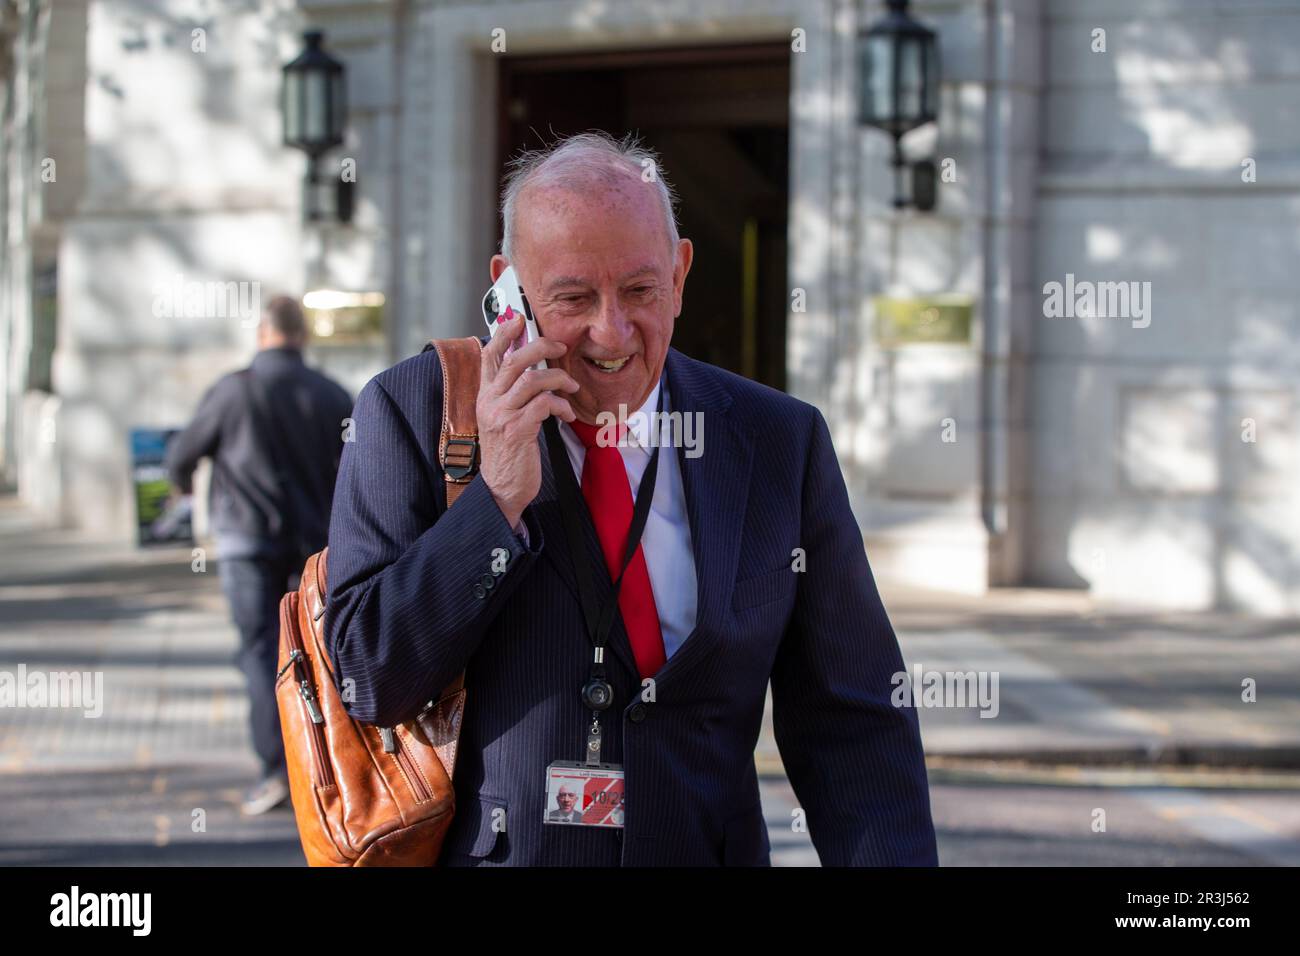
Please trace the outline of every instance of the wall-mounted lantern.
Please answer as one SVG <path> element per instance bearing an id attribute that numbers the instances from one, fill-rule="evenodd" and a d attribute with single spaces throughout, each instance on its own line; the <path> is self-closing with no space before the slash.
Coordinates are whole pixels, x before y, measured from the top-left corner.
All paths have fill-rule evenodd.
<path id="1" fill-rule="evenodd" d="M 937 120 L 938 104 L 939 61 L 936 34 L 911 17 L 908 11 L 908 0 L 888 0 L 889 13 L 862 33 L 858 37 L 859 123 L 884 130 L 894 138 L 895 208 L 913 205 L 925 212 L 935 207 L 936 171 L 932 160 L 921 160 L 911 164 L 912 182 L 911 198 L 904 198 L 902 189 L 903 169 L 908 166 L 901 151 L 901 139 L 907 132 Z"/>
<path id="2" fill-rule="evenodd" d="M 320 221 L 329 211 L 343 223 L 351 219 L 353 182 L 340 176 L 321 178 L 318 160 L 325 152 L 343 143 L 347 112 L 345 66 L 325 52 L 322 46 L 324 35 L 319 29 L 303 33 L 305 47 L 298 57 L 283 67 L 282 103 L 283 144 L 302 150 L 308 157 L 308 169 L 304 187 L 304 207 L 307 220 Z"/>

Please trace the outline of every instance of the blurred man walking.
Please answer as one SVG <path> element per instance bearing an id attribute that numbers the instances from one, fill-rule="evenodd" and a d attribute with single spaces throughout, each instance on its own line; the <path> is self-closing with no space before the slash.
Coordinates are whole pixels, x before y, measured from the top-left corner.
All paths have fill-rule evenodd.
<path id="1" fill-rule="evenodd" d="M 213 458 L 210 514 L 219 554 L 220 577 L 241 639 L 237 662 L 248 684 L 252 741 L 262 767 L 260 779 L 243 800 L 244 813 L 260 814 L 286 801 L 289 792 L 274 684 L 279 632 L 278 605 L 285 591 L 296 588 L 304 559 L 326 544 L 334 482 L 343 446 L 344 420 L 351 415 L 352 399 L 340 385 L 304 364 L 302 351 L 307 335 L 302 309 L 294 299 L 280 295 L 269 302 L 258 328 L 258 351 L 249 368 L 226 374 L 207 390 L 191 424 L 168 445 L 167 464 L 171 480 L 181 493 L 192 493 L 192 471 L 203 456 Z"/>

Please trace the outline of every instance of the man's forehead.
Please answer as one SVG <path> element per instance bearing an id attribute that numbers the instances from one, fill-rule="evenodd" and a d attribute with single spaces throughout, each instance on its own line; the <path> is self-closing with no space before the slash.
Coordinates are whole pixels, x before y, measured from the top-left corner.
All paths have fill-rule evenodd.
<path id="1" fill-rule="evenodd" d="M 570 185 L 541 184 L 525 189 L 518 200 L 516 219 L 516 234 L 520 236 L 535 234 L 549 241 L 564 233 L 586 235 L 621 226 L 633 230 L 639 235 L 662 230 L 664 215 L 660 199 L 653 186 L 638 182 L 630 186 L 594 182 L 580 189 Z"/>
<path id="2" fill-rule="evenodd" d="M 564 187 L 539 186 L 525 192 L 530 201 L 522 206 L 515 237 L 513 259 L 525 284 L 541 295 L 551 295 L 568 288 L 589 288 L 611 282 L 622 285 L 641 277 L 663 277 L 672 275 L 673 259 L 661 209 L 648 192 L 641 191 L 639 179 L 633 194 L 619 188 L 593 186 L 593 193 L 579 195 Z"/>

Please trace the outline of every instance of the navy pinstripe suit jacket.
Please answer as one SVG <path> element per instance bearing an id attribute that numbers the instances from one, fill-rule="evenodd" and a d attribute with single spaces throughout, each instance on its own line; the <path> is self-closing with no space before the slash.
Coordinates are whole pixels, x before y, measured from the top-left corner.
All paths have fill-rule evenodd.
<path id="1" fill-rule="evenodd" d="M 771 861 L 753 757 L 770 678 L 776 741 L 820 858 L 827 865 L 934 865 L 938 861 L 916 711 L 890 705 L 891 675 L 904 669 L 896 639 L 878 595 L 824 418 L 816 407 L 669 349 L 666 378 L 674 411 L 703 413 L 703 455 L 680 457 L 699 586 L 697 627 L 656 676 L 655 700 L 646 703 L 622 620 L 615 622 L 606 663 L 616 702 L 605 714 L 602 759 L 625 765 L 625 830 L 544 825 L 546 765 L 581 758 L 588 716 L 579 698 L 591 657 L 543 433 L 541 491 L 524 513 L 531 539 L 527 548 L 512 531 L 479 475 L 449 511 L 437 456 L 442 370 L 432 349 L 398 364 L 369 381 L 354 406 L 355 438 L 344 450 L 332 511 L 326 628 L 337 677 L 355 681 L 351 715 L 382 726 L 407 719 L 465 668 L 468 697 L 455 778 L 457 813 L 443 849 L 443 865 L 766 865 Z M 597 568 L 604 567 L 598 539 L 584 508 L 585 545 Z M 492 575 L 493 549 L 509 552 L 505 571 Z M 794 548 L 806 552 L 806 571 L 791 571 Z"/>

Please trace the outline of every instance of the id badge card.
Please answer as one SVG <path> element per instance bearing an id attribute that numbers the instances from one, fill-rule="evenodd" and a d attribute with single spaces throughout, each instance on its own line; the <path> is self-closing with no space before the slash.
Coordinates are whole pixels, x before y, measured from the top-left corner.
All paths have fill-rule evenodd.
<path id="1" fill-rule="evenodd" d="M 558 761 L 548 765 L 544 822 L 548 824 L 622 828 L 624 824 L 624 771 L 620 765 L 603 763 L 592 765 L 576 762 Z"/>

